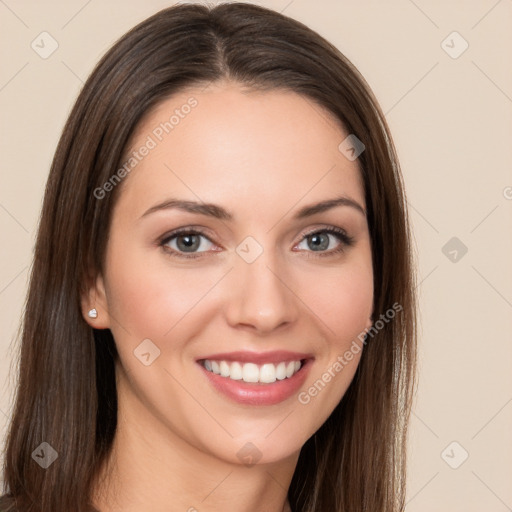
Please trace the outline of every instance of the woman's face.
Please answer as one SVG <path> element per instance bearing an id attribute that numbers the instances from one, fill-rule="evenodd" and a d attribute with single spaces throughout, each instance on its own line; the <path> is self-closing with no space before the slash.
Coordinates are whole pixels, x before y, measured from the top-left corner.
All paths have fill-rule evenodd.
<path id="1" fill-rule="evenodd" d="M 217 458 L 237 463 L 270 462 L 296 455 L 308 438 L 323 424 L 343 396 L 352 379 L 361 355 L 361 333 L 371 325 L 373 294 L 372 262 L 363 188 L 357 161 L 346 157 L 338 147 L 347 136 L 329 114 L 311 100 L 287 91 L 245 92 L 235 83 L 217 83 L 205 89 L 190 89 L 162 102 L 138 127 L 127 154 L 123 182 L 102 188 L 107 194 L 116 186 L 122 187 L 112 217 L 104 273 L 97 281 L 86 308 L 97 307 L 98 319 L 87 321 L 96 328 L 111 328 L 120 358 L 116 369 L 121 409 L 147 432 L 155 432 Z"/>

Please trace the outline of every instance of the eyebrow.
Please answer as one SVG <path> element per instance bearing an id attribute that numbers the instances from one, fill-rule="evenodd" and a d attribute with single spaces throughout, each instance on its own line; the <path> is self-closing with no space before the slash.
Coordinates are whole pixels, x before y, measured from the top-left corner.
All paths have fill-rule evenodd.
<path id="1" fill-rule="evenodd" d="M 142 214 L 141 219 L 157 211 L 172 209 L 176 209 L 191 213 L 204 215 L 223 220 L 230 221 L 234 221 L 234 214 L 222 207 L 212 203 L 201 203 L 193 201 L 176 199 L 177 198 L 170 198 L 151 207 Z M 293 217 L 294 220 L 299 220 L 305 218 L 327 211 L 336 207 L 343 206 L 351 207 L 366 217 L 366 211 L 359 203 L 350 198 L 344 196 L 326 200 L 313 204 L 302 207 Z"/>

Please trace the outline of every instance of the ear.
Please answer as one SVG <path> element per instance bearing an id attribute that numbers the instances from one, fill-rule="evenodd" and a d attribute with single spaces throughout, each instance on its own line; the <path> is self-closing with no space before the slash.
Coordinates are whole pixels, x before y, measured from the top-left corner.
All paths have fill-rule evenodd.
<path id="1" fill-rule="evenodd" d="M 86 289 L 82 295 L 81 304 L 83 319 L 92 327 L 96 329 L 105 329 L 110 328 L 110 319 L 108 311 L 108 303 L 105 288 L 104 280 L 102 276 L 98 274 L 96 278 Z M 97 313 L 96 318 L 89 317 L 89 310 L 95 309 Z"/>

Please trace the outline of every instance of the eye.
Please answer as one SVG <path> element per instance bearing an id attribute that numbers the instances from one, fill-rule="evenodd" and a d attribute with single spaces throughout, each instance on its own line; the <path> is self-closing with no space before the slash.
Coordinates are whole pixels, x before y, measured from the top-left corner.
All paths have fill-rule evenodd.
<path id="1" fill-rule="evenodd" d="M 306 249 L 307 252 L 314 252 L 319 253 L 314 256 L 328 256 L 339 253 L 345 250 L 346 247 L 353 245 L 354 241 L 353 237 L 350 237 L 344 230 L 334 227 L 330 227 L 314 231 L 304 235 L 303 240 L 296 246 L 302 249 Z M 302 244 L 306 244 L 306 247 L 300 247 Z M 338 244 L 336 247 L 336 240 Z"/>
<path id="2" fill-rule="evenodd" d="M 164 249 L 169 251 L 173 255 L 186 258 L 196 258 L 202 255 L 198 253 L 208 252 L 214 245 L 204 233 L 196 229 L 182 228 L 183 229 L 176 230 L 161 240 L 160 244 Z"/>
<path id="3" fill-rule="evenodd" d="M 211 251 L 213 247 L 217 247 L 214 251 L 220 250 L 202 231 L 194 228 L 187 227 L 178 229 L 165 235 L 158 244 L 170 255 L 179 258 L 198 258 Z M 353 245 L 354 239 L 347 234 L 344 230 L 334 227 L 327 227 L 329 228 L 318 229 L 304 235 L 302 240 L 296 247 L 309 253 L 317 253 L 313 256 L 332 256 L 342 252 L 348 247 Z M 306 243 L 306 247 L 300 246 Z"/>

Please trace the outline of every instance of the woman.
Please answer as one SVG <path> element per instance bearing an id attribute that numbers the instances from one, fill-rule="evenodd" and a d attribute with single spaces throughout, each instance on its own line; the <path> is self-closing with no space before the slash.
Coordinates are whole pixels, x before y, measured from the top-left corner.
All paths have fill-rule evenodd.
<path id="1" fill-rule="evenodd" d="M 18 390 L 6 448 L 2 511 L 212 511 L 227 507 L 239 511 L 303 512 L 348 511 L 396 512 L 404 509 L 406 429 L 414 383 L 416 345 L 414 277 L 404 191 L 396 154 L 383 114 L 363 78 L 337 49 L 301 23 L 265 8 L 237 3 L 216 6 L 178 5 L 155 14 L 124 35 L 101 60 L 78 97 L 59 142 L 47 184 L 23 326 Z"/>

